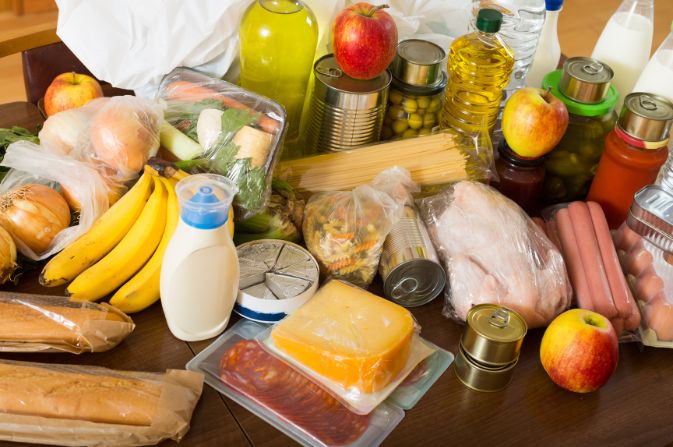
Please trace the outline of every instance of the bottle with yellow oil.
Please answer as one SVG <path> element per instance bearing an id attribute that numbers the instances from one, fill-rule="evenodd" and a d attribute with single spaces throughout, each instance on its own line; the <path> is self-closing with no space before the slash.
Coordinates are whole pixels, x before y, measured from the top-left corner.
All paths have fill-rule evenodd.
<path id="1" fill-rule="evenodd" d="M 288 122 L 286 142 L 297 138 L 302 109 L 315 54 L 318 36 L 318 26 L 314 14 L 306 4 L 298 0 L 255 0 L 245 12 L 239 29 L 241 70 L 240 83 L 242 87 L 270 98 L 281 104 L 285 108 Z"/>
<path id="2" fill-rule="evenodd" d="M 493 9 L 481 9 L 478 13 L 475 32 L 457 38 L 450 47 L 447 67 L 449 79 L 445 92 L 445 100 L 440 120 L 441 128 L 453 128 L 463 133 L 476 134 L 486 130 L 490 132 L 494 126 L 498 115 L 504 87 L 508 84 L 514 61 L 513 51 L 504 42 L 498 34 L 503 18 L 502 13 Z"/>

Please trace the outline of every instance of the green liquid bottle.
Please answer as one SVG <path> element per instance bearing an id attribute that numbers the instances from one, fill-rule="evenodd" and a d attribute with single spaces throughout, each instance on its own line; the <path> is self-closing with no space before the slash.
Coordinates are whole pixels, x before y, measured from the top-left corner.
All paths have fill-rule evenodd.
<path id="1" fill-rule="evenodd" d="M 285 108 L 288 122 L 287 126 L 286 141 L 292 141 L 298 137 L 300 120 L 316 49 L 318 36 L 318 26 L 314 15 L 307 5 L 298 0 L 257 0 L 245 11 L 240 28 L 240 54 L 241 66 L 240 83 L 242 87 L 277 101 Z"/>

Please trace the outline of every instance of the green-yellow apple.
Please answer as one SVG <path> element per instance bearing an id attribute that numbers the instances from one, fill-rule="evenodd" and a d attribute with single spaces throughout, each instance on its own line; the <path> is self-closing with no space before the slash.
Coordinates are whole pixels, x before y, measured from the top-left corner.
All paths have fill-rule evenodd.
<path id="1" fill-rule="evenodd" d="M 543 336 L 540 349 L 540 357 L 542 365 L 549 376 L 556 384 L 567 390 L 580 393 L 585 393 L 594 391 L 606 383 L 616 368 L 618 361 L 618 341 L 616 333 L 609 320 L 601 314 L 584 309 L 571 309 L 556 317 L 548 327 Z"/>
<path id="2" fill-rule="evenodd" d="M 102 88 L 97 80 L 87 75 L 72 72 L 61 74 L 55 77 L 47 89 L 44 100 L 44 106 L 47 117 L 64 110 L 80 107 L 91 100 L 103 96 Z"/>
<path id="3" fill-rule="evenodd" d="M 539 158 L 552 150 L 559 142 L 566 131 L 569 119 L 567 109 L 564 103 L 553 95 L 550 91 L 536 88 L 522 88 L 513 94 L 507 101 L 503 111 L 502 128 L 505 139 L 510 147 L 517 155 L 527 158 Z"/>

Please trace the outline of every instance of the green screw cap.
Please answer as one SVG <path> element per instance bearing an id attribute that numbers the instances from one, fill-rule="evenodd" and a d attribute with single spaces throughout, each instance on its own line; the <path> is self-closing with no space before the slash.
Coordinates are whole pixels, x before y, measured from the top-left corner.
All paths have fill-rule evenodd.
<path id="1" fill-rule="evenodd" d="M 494 33 L 498 32 L 501 26 L 503 19 L 502 13 L 494 9 L 480 9 L 478 14 L 476 23 L 477 29 L 483 32 L 490 33 Z"/>

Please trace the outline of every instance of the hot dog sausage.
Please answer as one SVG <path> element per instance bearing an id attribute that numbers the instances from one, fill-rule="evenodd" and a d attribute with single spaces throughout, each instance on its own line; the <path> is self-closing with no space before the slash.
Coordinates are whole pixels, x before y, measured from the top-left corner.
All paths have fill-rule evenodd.
<path id="1" fill-rule="evenodd" d="M 627 283 L 621 268 L 613 242 L 610 233 L 609 227 L 603 211 L 599 204 L 595 202 L 587 202 L 587 206 L 589 210 L 596 236 L 603 264 L 607 277 L 613 302 L 620 317 L 626 320 L 631 315 L 633 308 L 629 302 L 630 295 Z"/>
<path id="2" fill-rule="evenodd" d="M 584 266 L 583 261 L 580 255 L 572 223 L 567 209 L 563 208 L 558 211 L 554 218 L 558 233 L 563 254 L 569 273 L 577 302 L 578 307 L 593 310 L 593 303 Z"/>
<path id="3" fill-rule="evenodd" d="M 594 306 L 593 310 L 603 315 L 609 319 L 615 318 L 618 313 L 611 296 L 610 288 L 599 248 L 598 242 L 589 210 L 585 202 L 572 202 L 568 207 L 569 213 L 578 244 L 579 250 L 586 272 L 587 279 Z"/>

